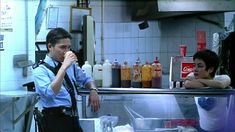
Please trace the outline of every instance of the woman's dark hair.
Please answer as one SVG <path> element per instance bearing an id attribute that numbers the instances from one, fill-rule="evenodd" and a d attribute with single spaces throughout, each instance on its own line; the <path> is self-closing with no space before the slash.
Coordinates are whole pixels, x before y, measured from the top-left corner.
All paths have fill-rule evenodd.
<path id="1" fill-rule="evenodd" d="M 62 28 L 54 28 L 56 29 L 52 29 L 51 32 L 50 30 L 46 37 L 46 41 L 47 47 L 50 42 L 52 46 L 55 46 L 57 42 L 61 39 L 65 39 L 67 38 L 72 39 L 71 35 L 64 29 Z"/>
<path id="2" fill-rule="evenodd" d="M 218 55 L 214 52 L 210 50 L 206 49 L 204 50 L 202 50 L 195 53 L 193 57 L 193 60 L 198 59 L 200 59 L 204 61 L 206 65 L 206 70 L 208 70 L 210 68 L 214 68 L 214 71 L 210 74 L 213 78 L 214 77 L 216 72 L 219 65 L 219 59 Z"/>

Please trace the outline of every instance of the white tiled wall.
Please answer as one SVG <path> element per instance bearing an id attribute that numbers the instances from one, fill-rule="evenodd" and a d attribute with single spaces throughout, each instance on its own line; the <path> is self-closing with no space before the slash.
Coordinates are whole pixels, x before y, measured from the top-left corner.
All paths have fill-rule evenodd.
<path id="1" fill-rule="evenodd" d="M 229 31 L 230 30 L 235 31 L 235 12 L 226 12 L 225 14 L 225 18 L 224 23 L 225 21 L 225 27 L 227 27 Z"/>
<path id="2" fill-rule="evenodd" d="M 36 2 L 28 1 L 30 2 L 22 1 L 16 1 L 12 0 L 6 1 L 7 0 L 1 2 L 0 6 L 1 5 L 9 5 L 11 9 L 10 14 L 12 25 L 13 32 L 1 32 L 2 35 L 4 35 L 4 51 L 0 51 L 0 71 L 1 75 L 0 80 L 0 91 L 4 90 L 8 90 L 23 89 L 22 84 L 30 80 L 31 80 L 31 76 L 24 77 L 22 76 L 23 72 L 23 68 L 17 68 L 13 67 L 13 57 L 14 55 L 23 54 L 28 54 L 29 61 L 30 60 L 34 60 L 34 36 L 31 35 L 34 34 L 34 14 L 32 13 L 35 9 L 30 6 Z M 30 11 L 30 13 L 28 12 L 26 11 Z M 27 34 L 28 31 L 28 36 Z"/>
<path id="3" fill-rule="evenodd" d="M 17 68 L 13 67 L 13 56 L 20 54 L 28 54 L 28 59 L 34 62 L 35 60 L 35 41 L 39 41 L 44 40 L 46 35 L 49 30 L 46 29 L 46 16 L 44 16 L 44 20 L 41 27 L 40 33 L 35 37 L 35 17 L 39 1 L 11 0 L 2 0 L 1 3 L 6 3 L 11 5 L 12 11 L 12 24 L 13 32 L 1 32 L 4 36 L 4 51 L 0 51 L 0 91 L 8 90 L 23 89 L 22 84 L 32 81 L 32 73 L 31 75 L 32 68 L 28 66 L 28 76 L 23 78 L 23 68 Z M 51 1 L 47 1 L 47 7 L 53 6 L 61 8 L 59 9 L 58 25 L 59 27 L 63 27 L 69 31 L 69 16 L 70 6 L 75 4 L 76 2 L 75 0 L 61 1 L 53 0 L 49 0 Z M 79 35 L 74 35 L 73 33 L 73 38 L 76 38 L 72 41 L 75 43 L 79 43 L 78 39 L 81 38 Z M 28 37 L 27 35 L 28 32 Z"/>
<path id="4" fill-rule="evenodd" d="M 51 7 L 55 7 L 59 8 L 58 15 L 58 20 L 57 27 L 62 27 L 68 31 L 69 31 L 69 27 L 70 13 L 70 7 L 71 5 L 75 5 L 76 1 L 74 0 L 60 1 L 62 0 L 47 0 L 46 10 L 45 10 L 45 14 L 41 27 L 40 31 L 36 36 L 36 41 L 44 41 L 46 40 L 46 36 L 47 34 L 50 30 L 51 29 L 47 29 L 47 24 L 46 20 L 47 16 L 46 11 L 50 6 Z M 35 7 L 36 9 L 38 5 L 36 5 Z"/>
<path id="5" fill-rule="evenodd" d="M 119 0 L 114 1 L 104 1 L 104 22 L 103 26 L 104 34 L 103 33 L 104 41 L 104 51 L 102 55 L 101 50 L 101 8 L 102 10 L 100 1 L 91 1 L 90 5 L 92 9 L 92 15 L 96 23 L 96 61 L 100 61 L 103 54 L 104 59 L 108 59 L 112 62 L 116 58 L 121 64 L 125 60 L 129 61 L 129 64 L 133 64 L 138 56 L 143 64 L 146 61 L 154 62 L 153 61 L 157 55 L 159 57 L 163 67 L 163 71 L 167 73 L 169 69 L 169 62 L 171 56 L 179 54 L 179 44 L 187 44 L 187 55 L 191 56 L 196 50 L 196 31 L 203 30 L 207 32 L 207 47 L 210 47 L 212 40 L 212 33 L 223 31 L 223 28 L 218 26 L 201 20 L 196 16 L 181 18 L 172 18 L 152 21 L 148 21 L 150 27 L 141 31 L 137 25 L 142 21 L 131 21 L 131 16 L 128 12 L 131 7 L 125 1 Z M 45 20 L 43 23 L 40 32 L 37 36 L 34 36 L 34 20 L 38 4 L 38 1 L 28 1 L 28 16 L 26 19 L 25 10 L 25 1 L 17 1 L 11 0 L 14 8 L 13 20 L 13 32 L 6 32 L 0 33 L 5 35 L 4 46 L 5 50 L 0 52 L 0 65 L 1 70 L 0 83 L 0 90 L 8 90 L 21 88 L 21 85 L 26 82 L 31 80 L 31 76 L 26 78 L 22 76 L 22 68 L 13 68 L 13 55 L 29 53 L 29 59 L 34 61 L 35 41 L 44 40 L 46 35 L 49 30 L 47 30 Z M 69 30 L 69 12 L 70 6 L 76 4 L 75 0 L 62 1 L 54 0 L 47 0 L 47 7 L 52 6 L 59 8 L 58 26 Z M 223 26 L 226 26 L 231 23 L 234 13 L 220 13 L 222 14 L 203 15 L 204 18 L 218 23 Z M 81 40 L 81 34 L 72 34 L 73 38 L 73 44 L 78 45 Z M 29 46 L 26 45 L 26 21 L 28 21 L 28 40 Z"/>
<path id="6" fill-rule="evenodd" d="M 112 62 L 117 58 L 121 64 L 124 60 L 128 60 L 132 65 L 139 56 L 143 64 L 147 61 L 153 62 L 156 56 L 159 57 L 163 67 L 163 72 L 168 73 L 169 69 L 169 62 L 171 56 L 179 54 L 179 44 L 187 44 L 187 55 L 192 56 L 196 51 L 197 44 L 196 41 L 196 32 L 200 30 L 206 31 L 207 37 L 207 47 L 209 48 L 211 44 L 212 40 L 212 33 L 217 32 L 223 31 L 223 28 L 201 20 L 197 16 L 193 16 L 181 18 L 172 18 L 161 20 L 149 21 L 149 28 L 142 30 L 139 29 L 138 24 L 142 22 L 137 22 L 131 21 L 130 13 L 126 13 L 128 8 L 132 8 L 126 2 L 114 1 L 105 1 L 104 4 L 104 35 L 103 33 L 104 41 L 104 59 L 108 59 Z M 97 1 L 91 2 L 92 14 L 96 22 L 96 61 L 100 61 L 102 56 L 101 51 L 101 11 L 101 3 Z M 208 15 L 201 16 L 208 20 L 214 21 L 218 23 L 223 26 L 224 24 L 224 13 Z"/>
<path id="7" fill-rule="evenodd" d="M 104 7 L 104 44 L 104 59 L 109 59 L 112 61 L 117 58 L 122 64 L 124 60 L 128 60 L 132 65 L 138 56 L 143 64 L 146 60 L 152 62 L 157 55 L 159 57 L 163 67 L 163 71 L 167 74 L 169 67 L 169 61 L 171 56 L 179 54 L 179 44 L 185 44 L 188 46 L 187 51 L 187 55 L 192 55 L 196 50 L 196 31 L 203 30 L 207 32 L 207 47 L 210 47 L 212 40 L 212 33 L 223 31 L 223 28 L 210 23 L 199 20 L 197 16 L 193 16 L 185 18 L 171 18 L 163 20 L 149 21 L 149 28 L 143 30 L 139 30 L 138 25 L 141 22 L 133 22 L 128 12 L 129 7 L 125 1 L 119 0 L 111 1 L 105 0 Z M 32 80 L 32 76 L 24 77 L 22 75 L 22 68 L 13 68 L 13 56 L 19 54 L 28 54 L 29 60 L 34 61 L 35 55 L 35 49 L 34 42 L 40 40 L 45 40 L 46 33 L 50 30 L 47 30 L 45 21 L 43 22 L 41 30 L 38 36 L 34 36 L 34 20 L 38 4 L 39 1 L 29 0 L 26 7 L 25 0 L 1 0 L 0 6 L 3 2 L 9 2 L 12 6 L 13 13 L 12 18 L 13 32 L 1 32 L 4 36 L 4 51 L 0 51 L 0 91 L 18 89 L 22 89 L 22 84 Z M 53 6 L 61 8 L 59 12 L 58 27 L 63 27 L 68 30 L 69 28 L 69 7 L 77 2 L 74 0 L 62 1 L 58 0 L 47 0 L 48 4 L 47 6 Z M 92 15 L 96 22 L 96 60 L 100 61 L 102 56 L 101 49 L 101 5 L 100 1 L 91 1 Z M 235 12 L 217 14 L 202 16 L 207 19 L 218 23 L 223 26 L 228 26 L 231 22 L 234 16 Z M 77 44 L 81 41 L 81 34 L 72 34 L 74 39 L 72 43 Z M 26 10 L 28 6 L 28 14 Z M 26 33 L 26 32 L 28 32 L 28 37 Z"/>
<path id="8" fill-rule="evenodd" d="M 46 2 L 48 3 L 47 4 L 46 9 L 48 9 L 50 7 L 55 7 L 59 8 L 58 16 L 58 20 L 57 27 L 61 27 L 69 31 L 70 23 L 70 7 L 76 5 L 76 1 L 74 0 L 61 1 L 59 0 L 50 0 Z M 46 17 L 47 17 L 45 13 L 45 17 L 42 23 L 42 25 L 40 31 L 36 36 L 36 41 L 46 41 L 46 36 L 50 29 L 47 29 Z M 80 48 L 81 34 L 79 33 L 71 33 L 73 39 L 72 42 L 73 46 L 71 47 L 74 49 L 78 49 Z M 37 6 L 34 7 L 37 8 Z"/>

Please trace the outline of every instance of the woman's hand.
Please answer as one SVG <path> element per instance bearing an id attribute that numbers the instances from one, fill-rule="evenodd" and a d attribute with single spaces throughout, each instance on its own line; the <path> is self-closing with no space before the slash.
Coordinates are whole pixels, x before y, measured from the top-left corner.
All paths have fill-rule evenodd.
<path id="1" fill-rule="evenodd" d="M 195 79 L 194 74 L 193 72 L 192 72 L 188 74 L 186 78 L 186 80 L 190 80 L 191 81 Z"/>
<path id="2" fill-rule="evenodd" d="M 192 80 L 186 80 L 184 86 L 186 88 L 200 88 L 207 87 L 205 85 L 198 80 L 196 79 Z"/>

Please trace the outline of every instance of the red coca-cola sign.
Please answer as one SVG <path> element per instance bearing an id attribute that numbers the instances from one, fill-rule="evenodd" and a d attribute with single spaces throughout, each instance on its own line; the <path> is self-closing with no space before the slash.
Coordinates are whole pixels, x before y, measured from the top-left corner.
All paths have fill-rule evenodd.
<path id="1" fill-rule="evenodd" d="M 181 65 L 181 79 L 186 79 L 187 75 L 191 72 L 193 71 L 194 67 L 194 63 L 187 63 L 189 62 L 186 63 L 182 62 Z"/>

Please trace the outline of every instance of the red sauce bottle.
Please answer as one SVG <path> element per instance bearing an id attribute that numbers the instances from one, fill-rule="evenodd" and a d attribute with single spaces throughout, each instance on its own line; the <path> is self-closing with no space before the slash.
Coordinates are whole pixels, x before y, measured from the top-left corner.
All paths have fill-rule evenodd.
<path id="1" fill-rule="evenodd" d="M 156 59 L 152 65 L 152 88 L 161 88 L 162 86 L 162 67 L 159 60 L 158 61 L 158 57 L 156 57 Z"/>

